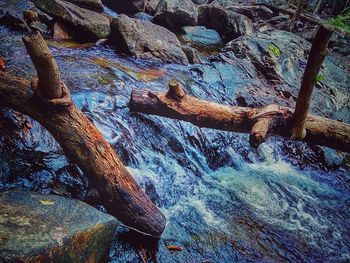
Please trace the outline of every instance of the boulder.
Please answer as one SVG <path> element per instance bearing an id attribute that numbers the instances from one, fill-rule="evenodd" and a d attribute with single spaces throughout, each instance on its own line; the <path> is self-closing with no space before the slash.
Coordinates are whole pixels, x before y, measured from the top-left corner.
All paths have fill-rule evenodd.
<path id="1" fill-rule="evenodd" d="M 75 32 L 77 36 L 85 40 L 94 40 L 102 38 L 107 38 L 110 33 L 110 23 L 108 18 L 103 15 L 87 9 L 79 7 L 78 6 L 68 2 L 59 0 L 33 0 L 33 2 L 38 8 L 61 21 L 63 21 L 70 25 Z"/>
<path id="2" fill-rule="evenodd" d="M 274 16 L 274 12 L 268 8 L 264 6 L 260 6 L 256 5 L 258 6 L 233 6 L 226 8 L 229 10 L 246 16 L 253 21 L 254 21 L 258 22 L 262 20 L 266 20 L 270 19 Z"/>
<path id="3" fill-rule="evenodd" d="M 221 35 L 221 36 L 225 41 L 229 41 L 238 37 L 243 36 L 250 36 L 254 34 L 254 29 L 252 21 L 244 15 L 240 14 L 212 5 L 202 5 L 198 7 L 198 24 L 218 31 Z"/>
<path id="4" fill-rule="evenodd" d="M 45 195 L 33 192 L 5 191 L 0 194 L 0 261 L 5 263 L 14 262 L 75 262 L 79 263 L 90 262 L 100 262 L 106 259 L 118 222 L 115 218 L 107 214 L 101 212 L 91 206 L 80 201 L 56 195 Z"/>
<path id="5" fill-rule="evenodd" d="M 140 12 L 136 13 L 133 17 L 139 19 L 139 20 L 143 20 L 151 22 L 153 18 L 152 16 L 146 13 L 142 12 Z"/>
<path id="6" fill-rule="evenodd" d="M 146 59 L 159 60 L 165 62 L 172 63 L 187 64 L 188 62 L 185 53 L 181 50 L 181 45 L 175 34 L 165 28 L 147 21 L 131 18 L 125 15 L 121 15 L 112 20 L 111 29 L 112 27 L 111 42 L 115 44 L 117 51 L 135 56 L 139 58 Z"/>
<path id="7" fill-rule="evenodd" d="M 184 40 L 184 41 L 193 43 L 198 45 L 205 46 L 220 45 L 222 44 L 222 40 L 219 33 L 216 31 L 212 29 L 207 29 L 206 27 L 202 26 L 190 26 L 188 27 L 183 27 L 183 30 L 185 34 L 180 37 Z"/>
<path id="8" fill-rule="evenodd" d="M 156 9 L 153 21 L 154 22 L 167 28 L 177 30 L 181 29 L 181 27 L 186 26 L 195 26 L 197 23 L 197 19 L 198 15 L 197 10 L 195 6 L 191 0 L 161 0 L 158 5 Z"/>
<path id="9" fill-rule="evenodd" d="M 53 30 L 53 38 L 56 40 L 68 40 L 73 38 L 72 36 L 72 32 L 69 31 L 68 27 L 64 24 L 58 21 L 54 23 Z"/>
<path id="10" fill-rule="evenodd" d="M 99 12 L 102 12 L 103 10 L 103 6 L 100 0 L 66 0 L 69 2 L 77 5 L 84 8 Z"/>
<path id="11" fill-rule="evenodd" d="M 233 51 L 235 55 L 243 61 L 247 60 L 246 63 L 253 63 L 259 73 L 260 72 L 269 82 L 276 83 L 285 82 L 291 85 L 293 85 L 299 81 L 306 65 L 307 53 L 309 46 L 308 42 L 292 33 L 283 31 L 274 30 L 256 34 L 258 36 L 247 36 L 238 38 L 228 43 L 224 49 L 225 52 L 229 51 Z M 293 92 L 293 95 L 298 95 Z"/>
<path id="12" fill-rule="evenodd" d="M 144 12 L 145 10 L 146 4 L 146 0 L 102 0 L 103 4 L 115 10 L 116 11 L 123 13 L 132 14 L 134 14 L 138 12 Z"/>

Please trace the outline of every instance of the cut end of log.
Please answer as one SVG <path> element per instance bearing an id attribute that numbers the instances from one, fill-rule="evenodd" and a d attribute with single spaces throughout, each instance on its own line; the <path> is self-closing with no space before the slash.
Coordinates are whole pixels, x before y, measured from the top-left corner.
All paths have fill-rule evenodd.
<path id="1" fill-rule="evenodd" d="M 182 98 L 186 95 L 182 88 L 180 83 L 176 80 L 174 79 L 169 81 L 169 89 L 166 95 L 168 96 L 166 97 L 173 99 L 178 100 Z"/>

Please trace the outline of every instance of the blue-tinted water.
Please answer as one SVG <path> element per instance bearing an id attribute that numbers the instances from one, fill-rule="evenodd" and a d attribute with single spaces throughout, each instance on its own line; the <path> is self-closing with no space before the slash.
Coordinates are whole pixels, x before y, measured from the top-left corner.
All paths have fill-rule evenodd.
<path id="1" fill-rule="evenodd" d="M 255 150 L 248 145 L 248 135 L 202 129 L 187 123 L 159 117 L 130 113 L 128 103 L 132 89 L 145 89 L 165 91 L 169 79 L 176 78 L 180 80 L 188 94 L 226 104 L 237 104 L 234 96 L 252 86 L 267 89 L 274 89 L 255 76 L 251 65 L 227 64 L 217 62 L 204 66 L 163 65 L 121 57 L 107 47 L 95 46 L 82 48 L 62 46 L 51 42 L 51 48 L 61 70 L 63 79 L 72 92 L 73 100 L 91 119 L 104 136 L 109 141 L 132 174 L 167 217 L 167 227 L 160 241 L 157 256 L 161 262 L 350 262 L 350 232 L 348 228 L 350 221 L 350 184 L 349 162 L 342 153 L 331 151 L 331 160 L 339 159 L 340 163 L 326 165 L 320 148 L 273 138 Z M 83 198 L 87 183 L 82 173 L 73 165 L 68 163 L 59 146 L 39 124 L 34 123 L 31 131 L 10 142 L 7 132 L 18 129 L 7 123 L 18 123 L 8 111 L 4 111 L 6 118 L 0 136 L 0 185 L 1 189 L 18 188 L 49 192 L 69 193 L 74 197 Z M 9 72 L 27 78 L 33 77 L 34 69 L 18 36 L 1 27 L 0 36 L 0 56 L 5 57 Z M 123 234 L 118 234 L 110 252 L 110 262 L 141 262 L 136 250 L 125 241 Z M 184 249 L 180 252 L 170 252 L 165 246 L 175 243 Z M 265 96 L 263 92 L 255 96 Z"/>

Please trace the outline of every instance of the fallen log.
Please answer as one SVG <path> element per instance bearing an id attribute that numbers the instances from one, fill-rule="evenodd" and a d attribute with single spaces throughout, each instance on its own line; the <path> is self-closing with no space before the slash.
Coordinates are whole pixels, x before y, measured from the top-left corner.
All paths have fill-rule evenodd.
<path id="1" fill-rule="evenodd" d="M 179 85 L 175 85 L 173 80 L 169 86 L 169 91 L 165 93 L 158 93 L 145 90 L 134 90 L 131 95 L 129 106 L 131 111 L 162 116 L 189 122 L 197 126 L 242 133 L 250 133 L 249 139 L 251 146 L 255 148 L 265 141 L 269 134 L 290 138 L 293 121 L 293 115 L 294 109 L 275 105 L 268 105 L 264 107 L 258 108 L 227 106 L 203 100 L 190 96 L 184 94 L 183 90 L 179 92 Z M 346 152 L 350 152 L 350 125 L 348 124 L 309 114 L 306 120 L 305 127 L 307 132 L 306 137 L 301 141 L 326 146 Z"/>
<path id="2" fill-rule="evenodd" d="M 294 11 L 290 10 L 277 6 L 267 3 L 257 3 L 256 5 L 264 6 L 270 9 L 275 12 L 286 14 L 292 17 L 293 17 L 295 13 Z M 320 25 L 324 23 L 322 20 L 314 16 L 308 15 L 310 14 L 300 14 L 300 19 L 307 22 L 318 25 Z"/>
<path id="3" fill-rule="evenodd" d="M 150 200 L 119 159 L 111 146 L 91 122 L 71 101 L 64 84 L 55 87 L 63 89 L 62 98 L 52 96 L 56 91 L 51 87 L 41 85 L 43 81 L 41 73 L 32 83 L 27 80 L 19 78 L 0 72 L 0 105 L 10 108 L 29 116 L 37 121 L 47 129 L 61 146 L 68 159 L 82 170 L 89 181 L 89 187 L 93 187 L 99 197 L 100 202 L 106 209 L 108 213 L 116 217 L 129 228 L 144 234 L 157 238 L 161 236 L 165 226 L 165 217 L 160 211 Z M 36 36 L 23 39 L 27 46 L 32 46 L 39 42 L 45 41 L 40 37 Z M 36 48 L 31 55 L 35 57 L 49 52 L 47 46 L 40 49 Z M 45 93 L 43 88 L 47 88 Z M 51 69 L 50 65 L 47 70 Z"/>

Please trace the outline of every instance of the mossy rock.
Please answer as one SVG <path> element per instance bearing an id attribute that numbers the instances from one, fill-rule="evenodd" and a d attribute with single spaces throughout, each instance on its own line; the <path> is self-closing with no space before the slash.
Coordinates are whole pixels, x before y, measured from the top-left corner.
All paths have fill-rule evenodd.
<path id="1" fill-rule="evenodd" d="M 32 192 L 10 191 L 0 193 L 0 262 L 60 262 L 64 263 L 75 262 L 101 262 L 105 261 L 115 231 L 117 226 L 117 220 L 113 217 L 107 214 L 101 212 L 89 205 L 77 200 L 55 195 L 45 195 Z"/>

